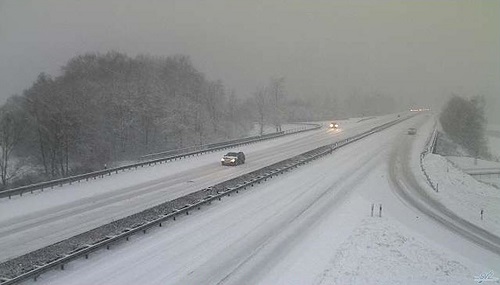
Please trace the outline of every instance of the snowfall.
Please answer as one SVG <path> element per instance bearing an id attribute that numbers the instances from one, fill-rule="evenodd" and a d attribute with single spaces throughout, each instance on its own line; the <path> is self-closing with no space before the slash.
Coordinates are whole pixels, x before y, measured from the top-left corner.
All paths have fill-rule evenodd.
<path id="1" fill-rule="evenodd" d="M 475 278 L 489 272 L 495 277 L 500 276 L 500 256 L 457 234 L 410 205 L 398 194 L 391 169 L 394 161 L 402 159 L 396 150 L 403 143 L 410 148 L 409 158 L 403 161 L 408 164 L 420 186 L 434 199 L 467 221 L 495 235 L 500 236 L 500 190 L 475 180 L 440 155 L 427 154 L 422 163 L 432 182 L 439 183 L 439 192 L 435 192 L 429 185 L 420 169 L 419 158 L 433 129 L 435 119 L 429 113 L 417 116 L 337 150 L 333 153 L 236 195 L 229 197 L 145 234 L 133 236 L 130 240 L 92 254 L 89 259 L 80 259 L 67 264 L 64 271 L 57 270 L 42 274 L 34 284 L 475 284 Z M 35 212 L 47 210 L 49 206 L 36 204 L 37 196 L 49 195 L 57 201 L 51 206 L 74 202 L 97 195 L 90 183 L 37 194 L 30 198 L 20 197 L 13 200 L 36 208 Z M 7 201 L 0 201 L 4 224 L 19 217 Z M 158 179 L 159 171 L 146 172 L 154 167 L 119 175 L 144 175 L 139 180 Z M 200 156 L 171 164 L 179 166 L 173 172 L 189 168 L 189 162 L 208 163 Z M 117 180 L 130 181 L 111 177 L 96 183 L 115 189 Z M 288 142 L 314 136 L 306 133 L 281 139 Z M 90 188 L 88 192 L 78 192 L 79 198 L 75 198 L 70 194 L 83 187 Z M 415 137 L 407 134 L 408 127 L 418 127 Z M 255 151 L 268 147 L 270 143 L 254 144 Z M 369 121 L 380 124 L 386 118 Z M 480 215 L 480 209 L 484 210 L 483 220 Z M 155 168 L 165 170 L 164 165 Z M 328 131 L 322 128 L 323 136 Z M 350 124 L 346 121 L 346 131 Z"/>

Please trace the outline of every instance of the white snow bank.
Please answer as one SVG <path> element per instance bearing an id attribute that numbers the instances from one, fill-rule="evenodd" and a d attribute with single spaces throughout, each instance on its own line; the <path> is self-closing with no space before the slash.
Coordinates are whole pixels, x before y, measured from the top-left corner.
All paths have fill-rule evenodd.
<path id="1" fill-rule="evenodd" d="M 330 261 L 329 266 L 318 277 L 316 284 L 471 284 L 473 280 L 473 273 L 465 266 L 449 257 L 441 250 L 437 250 L 421 239 L 417 239 L 403 229 L 395 220 L 384 218 L 366 218 L 361 224 L 340 247 Z"/>
<path id="2" fill-rule="evenodd" d="M 478 226 L 482 227 L 496 235 L 500 235 L 500 190 L 486 184 L 479 182 L 450 163 L 443 157 L 438 155 L 430 154 L 424 158 L 423 165 L 433 183 L 438 183 L 439 193 L 431 192 L 434 198 L 461 217 Z M 484 209 L 484 219 L 481 221 L 480 210 Z"/>
<path id="3" fill-rule="evenodd" d="M 485 169 L 483 170 L 494 169 L 500 169 L 500 163 L 498 162 L 479 159 L 477 159 L 477 163 L 476 165 L 475 158 L 471 157 L 446 156 L 446 158 L 452 162 L 458 167 L 466 172 L 474 170 L 480 170 Z"/>

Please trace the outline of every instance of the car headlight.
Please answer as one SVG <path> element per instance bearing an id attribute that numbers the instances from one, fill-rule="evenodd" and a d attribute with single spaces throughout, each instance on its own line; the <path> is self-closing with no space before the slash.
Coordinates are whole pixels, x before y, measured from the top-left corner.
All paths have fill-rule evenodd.
<path id="1" fill-rule="evenodd" d="M 231 162 L 235 162 L 235 159 L 231 159 Z"/>
<path id="2" fill-rule="evenodd" d="M 223 159 L 222 157 L 221 162 L 224 162 L 224 158 Z"/>
<path id="3" fill-rule="evenodd" d="M 332 124 L 330 124 L 330 127 L 333 128 L 335 126 Z"/>
<path id="4" fill-rule="evenodd" d="M 337 128 L 338 128 L 338 124 L 335 124 L 334 127 Z"/>

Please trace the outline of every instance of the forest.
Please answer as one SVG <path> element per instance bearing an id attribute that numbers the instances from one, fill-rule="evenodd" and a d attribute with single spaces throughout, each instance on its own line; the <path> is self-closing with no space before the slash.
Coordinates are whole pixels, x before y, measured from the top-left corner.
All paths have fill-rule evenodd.
<path id="1" fill-rule="evenodd" d="M 19 95 L 12 95 L 0 109 L 0 143 L 1 151 L 0 164 L 2 188 L 11 187 L 98 170 L 105 166 L 132 161 L 144 154 L 227 140 L 245 136 L 255 124 L 260 125 L 260 134 L 266 124 L 273 125 L 279 132 L 282 123 L 375 115 L 397 111 L 395 102 L 391 97 L 378 94 L 362 98 L 355 96 L 338 96 L 326 94 L 312 100 L 307 96 L 288 98 L 286 90 L 286 79 L 282 77 L 271 78 L 266 86 L 258 86 L 253 94 L 238 97 L 234 90 L 228 90 L 221 80 L 212 81 L 194 67 L 188 56 L 179 55 L 166 57 L 143 55 L 133 57 L 114 51 L 105 54 L 89 53 L 71 58 L 61 69 L 61 73 L 56 78 L 42 72 L 32 85 Z"/>

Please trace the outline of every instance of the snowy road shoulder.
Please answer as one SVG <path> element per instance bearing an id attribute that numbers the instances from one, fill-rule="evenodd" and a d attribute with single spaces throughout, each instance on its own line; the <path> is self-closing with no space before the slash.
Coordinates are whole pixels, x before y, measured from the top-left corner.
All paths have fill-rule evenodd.
<path id="1" fill-rule="evenodd" d="M 395 220 L 391 218 L 381 217 L 383 218 L 365 218 L 361 223 L 333 255 L 329 262 L 329 266 L 319 275 L 315 284 L 440 284 L 471 284 L 473 273 L 465 266 L 451 257 L 422 240 L 415 237 Z"/>
<path id="2" fill-rule="evenodd" d="M 432 183 L 437 186 L 437 192 L 430 187 L 425 179 L 419 165 L 419 157 L 433 128 L 433 120 L 428 120 L 421 128 L 412 144 L 410 156 L 410 168 L 421 188 L 425 190 L 429 198 L 437 202 L 457 216 L 469 222 L 474 225 L 484 229 L 498 237 L 500 236 L 500 191 L 492 186 L 479 182 L 472 177 L 453 165 L 444 157 L 434 154 L 428 154 L 423 157 L 423 166 Z"/>

